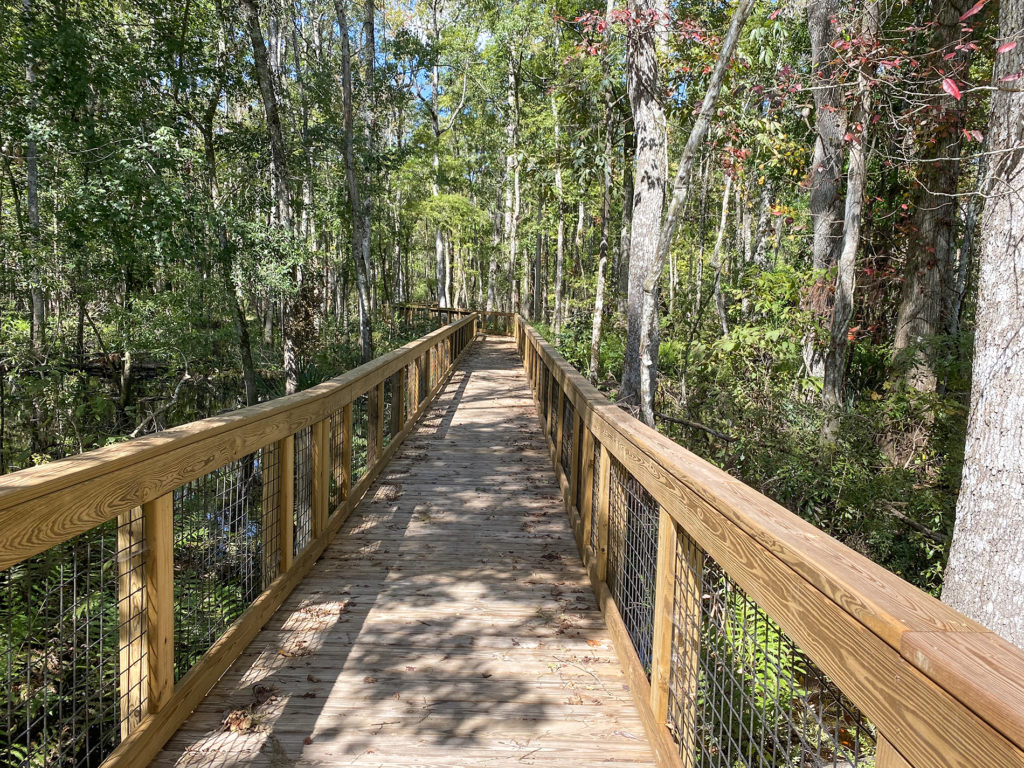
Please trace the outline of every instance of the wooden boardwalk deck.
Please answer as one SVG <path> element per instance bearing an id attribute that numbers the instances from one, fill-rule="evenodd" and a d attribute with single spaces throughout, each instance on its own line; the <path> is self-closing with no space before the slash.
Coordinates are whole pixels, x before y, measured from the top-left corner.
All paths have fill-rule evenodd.
<path id="1" fill-rule="evenodd" d="M 198 767 L 332 765 L 387 766 L 539 766 L 654 765 L 651 750 L 576 550 L 518 355 L 510 339 L 489 338 L 473 346 L 428 415 L 403 446 L 312 571 L 155 761 L 154 765 Z"/>

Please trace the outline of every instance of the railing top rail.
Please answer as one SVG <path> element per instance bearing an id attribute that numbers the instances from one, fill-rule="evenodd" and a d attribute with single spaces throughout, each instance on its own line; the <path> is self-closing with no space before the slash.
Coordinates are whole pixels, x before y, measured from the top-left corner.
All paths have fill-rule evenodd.
<path id="1" fill-rule="evenodd" d="M 986 765 L 1024 765 L 1024 653 L 985 628 L 844 545 L 745 484 L 630 416 L 597 390 L 521 317 L 516 317 L 519 330 L 538 353 L 583 422 L 606 449 L 630 471 L 669 514 L 737 580 L 844 690 L 880 729 L 885 731 L 901 752 L 933 758 L 947 748 L 946 760 L 931 765 L 974 765 L 977 755 L 986 755 Z"/>
<path id="2" fill-rule="evenodd" d="M 326 417 L 420 357 L 426 351 L 476 320 L 476 312 L 339 376 L 304 391 L 146 436 L 0 477 L 0 571 L 111 519 L 124 510 L 140 505 Z"/>

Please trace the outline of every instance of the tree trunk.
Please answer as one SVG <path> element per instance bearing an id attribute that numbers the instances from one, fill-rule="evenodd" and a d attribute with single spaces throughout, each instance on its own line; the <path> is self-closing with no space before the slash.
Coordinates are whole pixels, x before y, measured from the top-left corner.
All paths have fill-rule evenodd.
<path id="1" fill-rule="evenodd" d="M 253 53 L 253 60 L 264 109 L 271 153 L 273 195 L 277 219 L 286 232 L 291 233 L 293 205 L 291 201 L 290 182 L 284 137 L 279 114 L 273 74 L 259 19 L 259 15 L 254 0 L 241 0 Z M 298 354 L 296 348 L 294 326 L 291 315 L 292 301 L 286 298 L 282 315 L 283 364 L 287 394 L 298 391 Z M 293 273 L 293 279 L 297 278 L 297 269 Z"/>
<path id="2" fill-rule="evenodd" d="M 638 335 L 636 346 L 640 357 L 637 373 L 639 377 L 639 401 L 642 419 L 649 425 L 654 426 L 654 399 L 657 381 L 658 331 L 658 283 L 668 257 L 678 223 L 688 197 L 693 165 L 706 136 L 728 66 L 744 25 L 753 7 L 753 0 L 740 0 L 734 9 L 729 29 L 724 39 L 699 113 L 683 151 L 674 181 L 672 195 L 655 247 L 654 258 L 640 278 L 640 290 L 641 318 L 636 328 Z M 627 366 L 631 341 L 627 336 Z M 632 268 L 631 264 L 631 294 L 632 298 Z M 641 174 L 642 185 L 646 174 Z"/>
<path id="3" fill-rule="evenodd" d="M 557 335 L 561 329 L 564 294 L 563 283 L 565 227 L 564 216 L 565 212 L 564 203 L 564 188 L 561 165 L 560 148 L 560 128 L 556 97 L 553 89 L 550 98 L 551 108 L 554 128 L 555 170 L 556 209 L 556 260 L 554 294 L 554 314 L 552 322 L 553 331 Z"/>
<path id="4" fill-rule="evenodd" d="M 829 344 L 824 363 L 824 386 L 822 394 L 823 404 L 832 412 L 826 420 L 823 436 L 827 442 L 833 442 L 838 426 L 838 411 L 845 401 L 845 384 L 850 323 L 853 315 L 856 257 L 860 242 L 867 174 L 867 156 L 871 103 L 872 63 L 863 63 L 858 76 L 858 98 L 851 123 L 852 136 L 849 153 L 842 250 L 838 262 Z M 873 0 L 864 10 L 863 30 L 860 38 L 866 49 L 873 46 L 881 27 L 881 15 L 880 0 Z"/>
<path id="5" fill-rule="evenodd" d="M 612 89 L 610 74 L 609 49 L 611 22 L 611 15 L 614 9 L 614 0 L 608 0 L 605 15 L 605 54 L 602 59 L 602 73 L 604 104 L 604 159 L 601 218 L 601 237 L 596 281 L 588 374 L 590 381 L 596 385 L 599 376 L 601 339 L 603 318 L 605 285 L 609 251 L 612 184 L 612 169 L 614 149 L 613 128 L 614 93 Z"/>
<path id="6" fill-rule="evenodd" d="M 1024 217 L 1024 127 L 1024 94 L 1017 81 L 1002 80 L 1024 70 L 1024 46 L 1018 44 L 1015 48 L 996 56 L 988 136 L 991 171 L 982 225 L 972 392 L 962 482 L 951 549 L 941 599 L 1024 649 L 1024 417 L 1024 263 L 1024 249 L 1019 226 Z M 1000 44 L 1013 39 L 1024 26 L 1024 1 L 1002 0 L 999 10 Z"/>
<path id="7" fill-rule="evenodd" d="M 823 271 L 830 269 L 836 262 L 842 242 L 843 220 L 840 213 L 839 189 L 842 173 L 843 138 L 846 132 L 846 116 L 842 108 L 842 91 L 836 81 L 835 52 L 831 45 L 839 33 L 837 18 L 841 5 L 840 0 L 816 0 L 807 4 L 808 28 L 811 44 L 811 61 L 815 108 L 815 143 L 809 177 L 810 188 L 809 209 L 813 225 L 812 269 Z M 819 378 L 824 375 L 824 350 L 816 342 L 812 334 L 803 340 L 803 355 L 806 372 L 810 376 Z M 815 306 L 827 304 L 825 279 L 820 275 L 811 289 L 814 295 L 810 303 Z"/>
<path id="8" fill-rule="evenodd" d="M 40 262 L 42 254 L 40 239 L 40 221 L 38 191 L 38 147 L 33 128 L 29 127 L 25 150 L 25 159 L 27 194 L 28 234 L 27 242 L 31 267 L 31 277 L 30 300 L 31 304 L 30 337 L 33 350 L 36 354 L 42 354 L 45 347 L 46 303 L 43 287 L 43 272 Z M 26 56 L 25 72 L 29 111 L 34 111 L 36 107 L 35 90 L 36 76 L 35 72 L 34 53 L 30 44 Z M 23 0 L 23 12 L 27 28 L 31 28 L 33 8 L 32 0 Z"/>
<path id="9" fill-rule="evenodd" d="M 948 333 L 955 327 L 956 255 L 956 199 L 953 194 L 958 186 L 962 137 L 966 105 L 935 87 L 937 91 L 933 101 L 934 115 L 925 124 L 926 135 L 921 136 L 921 158 L 917 168 L 917 186 L 913 208 L 914 216 L 906 262 L 902 295 L 897 318 L 893 352 L 893 367 L 902 369 L 902 377 L 909 386 L 920 391 L 935 391 L 937 381 L 931 354 L 924 347 L 937 335 Z M 967 0 L 937 0 L 938 11 L 930 46 L 936 58 L 947 53 L 955 53 L 954 60 L 942 58 L 940 67 L 967 66 L 970 55 L 969 48 L 957 53 L 953 48 L 962 36 L 959 18 L 973 4 Z"/>
<path id="10" fill-rule="evenodd" d="M 656 338 L 656 329 L 641 327 L 643 311 L 643 286 L 646 276 L 656 268 L 658 256 L 658 234 L 661 228 L 667 173 L 666 127 L 656 53 L 655 29 L 649 24 L 636 24 L 630 28 L 627 44 L 627 88 L 632 111 L 636 146 L 635 171 L 637 182 L 633 195 L 632 220 L 629 248 L 627 303 L 627 334 L 624 367 L 619 400 L 630 405 L 640 405 L 642 371 L 641 338 Z M 657 11 L 657 3 L 650 0 L 630 0 L 629 9 L 634 19 L 649 18 Z"/>
<path id="11" fill-rule="evenodd" d="M 504 235 L 507 247 L 507 260 L 510 265 L 515 263 L 518 246 L 518 222 L 520 211 L 520 168 L 519 147 L 519 125 L 520 117 L 519 108 L 518 77 L 516 67 L 516 54 L 514 46 L 510 44 L 508 53 L 506 102 L 508 106 L 505 129 L 506 137 L 505 199 L 504 208 Z"/>
<path id="12" fill-rule="evenodd" d="M 729 199 L 733 180 L 732 175 L 727 175 L 723 194 L 719 224 L 712 257 L 711 265 L 714 270 L 713 297 L 718 315 L 723 337 L 729 333 L 728 320 L 723 293 L 721 288 L 722 254 L 728 222 Z"/>
<path id="13" fill-rule="evenodd" d="M 373 358 L 373 348 L 370 315 L 369 277 L 366 266 L 370 263 L 370 232 L 367 227 L 368 221 L 363 210 L 359 180 L 356 172 L 354 154 L 353 95 L 351 72 L 351 55 L 346 0 L 335 0 L 335 7 L 341 39 L 344 140 L 344 158 L 348 197 L 353 221 L 352 254 L 356 269 L 361 358 L 365 363 Z"/>

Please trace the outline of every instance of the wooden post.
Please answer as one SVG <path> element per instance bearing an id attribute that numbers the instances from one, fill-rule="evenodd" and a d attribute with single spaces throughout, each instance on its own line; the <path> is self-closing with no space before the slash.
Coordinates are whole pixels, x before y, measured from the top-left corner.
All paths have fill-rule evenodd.
<path id="1" fill-rule="evenodd" d="M 552 410 L 557 420 L 554 426 L 554 457 L 556 472 L 562 472 L 561 464 L 562 442 L 562 436 L 564 425 L 564 410 L 565 398 L 560 388 L 558 398 L 557 405 L 553 404 Z M 570 479 L 566 477 L 567 483 Z"/>
<path id="2" fill-rule="evenodd" d="M 891 743 L 883 734 L 879 733 L 877 738 L 876 761 L 876 768 L 914 768 L 895 748 Z"/>
<path id="3" fill-rule="evenodd" d="M 378 458 L 382 453 L 383 381 L 367 391 L 367 432 L 366 471 L 374 466 Z"/>
<path id="4" fill-rule="evenodd" d="M 593 498 L 594 446 L 594 435 L 588 427 L 582 425 L 582 437 L 583 443 L 581 447 L 580 470 L 582 474 L 581 483 L 580 511 L 583 543 L 581 549 L 585 563 L 589 566 L 593 558 L 593 553 L 590 548 L 590 533 L 592 524 Z"/>
<path id="5" fill-rule="evenodd" d="M 668 514 L 662 509 L 659 523 L 659 568 L 662 556 L 668 557 L 669 539 L 676 550 L 671 555 L 674 562 L 673 584 L 666 592 L 672 595 L 666 607 L 660 592 L 657 598 L 655 617 L 660 610 L 666 611 L 670 621 L 673 613 L 679 613 L 680 631 L 678 637 L 673 638 L 671 624 L 666 625 L 669 631 L 668 662 L 663 658 L 658 662 L 667 675 L 670 669 L 672 643 L 677 644 L 675 657 L 682 666 L 680 673 L 682 681 L 679 722 L 674 724 L 684 768 L 696 768 L 698 751 L 697 714 L 701 645 L 703 576 L 705 556 L 695 541 L 670 519 L 671 531 L 666 533 L 663 523 Z M 652 709 L 655 703 L 661 708 L 667 708 L 667 681 L 663 692 L 655 695 L 654 676 L 652 667 Z M 664 635 L 659 636 L 656 622 L 654 656 L 665 651 L 658 643 L 666 643 Z M 660 708 L 655 713 L 659 723 L 665 722 Z M 658 575 L 658 589 L 662 590 L 660 569 Z"/>
<path id="6" fill-rule="evenodd" d="M 342 468 L 341 495 L 342 499 L 347 499 L 351 491 L 352 483 L 352 449 L 353 427 L 353 403 L 348 403 L 343 408 L 342 428 L 343 432 L 342 441 Z"/>
<path id="7" fill-rule="evenodd" d="M 581 421 L 578 414 L 574 411 L 572 428 L 573 432 L 572 446 L 574 455 L 570 457 L 570 476 L 569 480 L 570 488 L 570 506 L 576 510 L 579 519 L 582 524 L 582 511 L 579 505 L 579 480 L 582 458 L 580 442 L 581 436 Z"/>
<path id="8" fill-rule="evenodd" d="M 279 573 L 280 543 L 277 536 L 269 533 L 279 531 L 280 501 L 280 463 L 279 441 L 262 448 L 261 459 L 263 479 L 262 528 L 263 536 L 262 559 L 262 589 L 266 590 Z M 274 476 L 269 475 L 272 467 Z"/>
<path id="9" fill-rule="evenodd" d="M 295 456 L 294 435 L 288 435 L 280 440 L 278 444 L 278 453 L 280 508 L 278 519 L 278 538 L 280 550 L 280 561 L 279 570 L 281 574 L 286 573 L 291 567 L 293 559 L 294 537 L 294 460 Z"/>
<path id="10" fill-rule="evenodd" d="M 404 425 L 405 393 L 405 368 L 402 368 L 391 377 L 391 390 L 392 396 L 391 403 L 390 426 L 390 432 L 392 439 L 400 432 Z"/>
<path id="11" fill-rule="evenodd" d="M 146 543 L 145 568 L 147 612 L 146 625 L 146 645 L 148 688 L 148 714 L 161 711 L 174 692 L 174 588 L 173 493 L 168 493 L 142 505 Z"/>
<path id="12" fill-rule="evenodd" d="M 597 581 L 606 582 L 607 569 L 610 487 L 611 454 L 606 446 L 602 443 L 600 454 L 599 482 L 598 531 L 598 550 L 596 558 Z"/>
<path id="13" fill-rule="evenodd" d="M 322 420 L 312 425 L 312 507 L 311 533 L 313 538 L 317 537 L 326 529 L 329 512 L 330 478 L 329 420 Z"/>
<path id="14" fill-rule="evenodd" d="M 653 616 L 654 621 L 652 651 L 651 686 L 651 705 L 657 724 L 664 725 L 667 717 L 669 701 L 669 679 L 672 661 L 673 621 L 677 552 L 677 527 L 670 514 L 663 508 L 659 506 L 659 525 L 655 588 L 655 598 Z"/>
<path id="15" fill-rule="evenodd" d="M 119 688 L 121 739 L 126 738 L 138 725 L 145 711 L 146 697 L 144 658 L 145 562 L 145 529 L 142 508 L 137 507 L 119 515 L 117 519 L 119 640 Z"/>

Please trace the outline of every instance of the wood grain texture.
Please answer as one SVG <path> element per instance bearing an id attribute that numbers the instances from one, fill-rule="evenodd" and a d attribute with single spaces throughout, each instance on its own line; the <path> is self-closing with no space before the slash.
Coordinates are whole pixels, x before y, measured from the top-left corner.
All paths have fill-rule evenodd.
<path id="1" fill-rule="evenodd" d="M 657 552 L 655 598 L 653 617 L 654 625 L 652 645 L 651 688 L 651 707 L 656 722 L 660 725 L 666 724 L 669 702 L 669 682 L 672 659 L 673 605 L 675 594 L 676 571 L 677 526 L 669 513 L 661 508 L 659 515 L 658 548 Z"/>
<path id="2" fill-rule="evenodd" d="M 125 738 L 139 723 L 144 713 L 147 699 L 145 657 L 146 604 L 145 599 L 145 535 L 144 514 L 142 508 L 134 508 L 118 516 L 117 529 L 119 665 L 119 704 L 121 724 L 121 738 Z"/>
<path id="3" fill-rule="evenodd" d="M 167 494 L 142 505 L 146 542 L 145 562 L 146 602 L 147 609 L 145 641 L 146 647 L 148 691 L 148 713 L 157 713 L 166 707 L 172 696 L 174 685 L 174 606 L 173 517 L 173 495 Z"/>
<path id="4" fill-rule="evenodd" d="M 914 768 L 892 745 L 885 737 L 880 735 L 877 742 L 877 747 L 875 768 Z"/>
<path id="5" fill-rule="evenodd" d="M 0 571 L 164 494 L 329 416 L 369 388 L 375 386 L 430 348 L 473 323 L 473 316 L 452 324 L 329 381 L 299 393 L 112 446 L 0 477 Z"/>
<path id="6" fill-rule="evenodd" d="M 378 462 L 370 466 L 347 500 L 343 501 L 331 516 L 323 534 L 313 539 L 287 572 L 283 572 L 256 599 L 237 621 L 221 636 L 180 681 L 163 703 L 159 712 L 153 710 L 153 680 L 150 685 L 151 711 L 133 731 L 102 764 L 100 768 L 133 768 L 149 764 L 168 740 L 203 700 L 213 686 L 313 567 L 382 470 L 400 448 L 436 395 L 451 375 L 450 370 L 437 389 L 430 394 L 400 434 L 396 435 Z M 162 499 L 144 506 L 147 530 L 151 530 L 150 517 L 168 517 L 173 511 L 168 494 L 166 515 L 161 511 Z M 170 686 L 162 685 L 163 696 L 173 685 L 173 633 L 170 639 Z M 173 578 L 173 548 L 167 544 L 167 557 L 162 568 L 169 568 Z M 161 541 L 172 542 L 169 531 L 161 534 Z M 149 584 L 151 567 L 147 559 L 147 589 Z M 294 456 L 294 445 L 286 454 Z M 278 443 L 289 441 L 288 436 Z"/>
<path id="7" fill-rule="evenodd" d="M 294 434 L 289 434 L 277 442 L 279 503 L 277 539 L 280 557 L 279 564 L 279 573 L 286 573 L 291 569 L 294 557 L 295 461 L 295 443 Z"/>
<path id="8" fill-rule="evenodd" d="M 606 627 L 570 541 L 563 505 L 552 479 L 526 387 L 509 342 L 489 338 L 474 348 L 435 402 L 424 407 L 422 419 L 305 578 L 158 757 L 155 766 L 338 765 L 534 766 L 654 765 L 654 758 Z M 273 691 L 272 699 L 257 708 L 258 730 L 229 733 L 220 727 L 226 712 L 252 707 L 256 684 Z M 436 486 L 454 487 L 471 479 L 463 492 L 435 493 Z M 502 481 L 519 482 L 519 494 L 505 492 Z M 471 464 L 478 468 L 470 479 L 462 467 Z"/>
<path id="9" fill-rule="evenodd" d="M 312 496 L 311 529 L 312 536 L 319 536 L 327 526 L 330 486 L 330 421 L 325 419 L 314 424 L 312 432 Z"/>
<path id="10" fill-rule="evenodd" d="M 694 536 L 840 686 L 873 722 L 884 728 L 898 751 L 919 765 L 1021 765 L 1022 753 L 1016 737 L 1005 737 L 1005 714 L 994 701 L 966 693 L 979 690 L 978 677 L 949 665 L 912 664 L 900 656 L 907 633 L 963 634 L 962 644 L 985 633 L 985 629 L 845 547 L 756 492 L 625 414 L 605 399 L 528 326 L 519 332 L 567 391 L 582 418 L 605 449 L 617 458 L 690 535 Z M 1006 688 L 1015 686 L 1008 666 L 979 659 L 985 676 Z M 955 684 L 942 675 L 960 677 Z"/>

